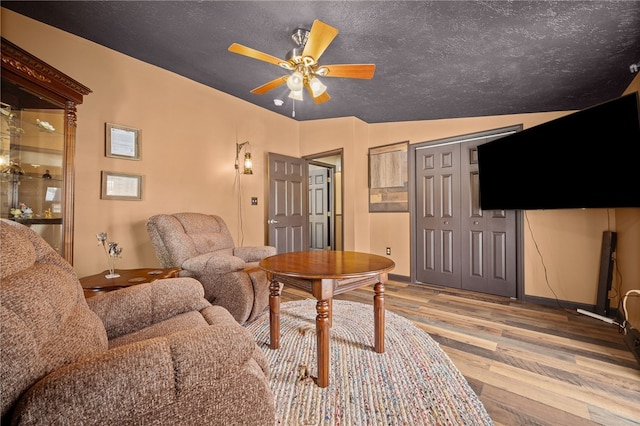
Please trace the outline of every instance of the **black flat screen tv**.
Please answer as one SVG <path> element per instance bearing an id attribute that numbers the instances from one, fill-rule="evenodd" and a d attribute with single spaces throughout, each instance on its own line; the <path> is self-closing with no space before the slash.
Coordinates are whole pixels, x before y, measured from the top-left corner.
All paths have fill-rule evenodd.
<path id="1" fill-rule="evenodd" d="M 636 92 L 596 106 L 580 111 L 481 145 L 477 147 L 479 175 L 480 205 L 483 210 L 513 210 L 640 207 L 640 117 L 638 96 Z"/>

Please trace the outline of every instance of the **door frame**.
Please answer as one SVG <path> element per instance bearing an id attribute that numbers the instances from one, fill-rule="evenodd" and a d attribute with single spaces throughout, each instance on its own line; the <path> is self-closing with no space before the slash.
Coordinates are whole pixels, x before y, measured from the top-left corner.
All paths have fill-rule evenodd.
<path id="1" fill-rule="evenodd" d="M 301 221 L 301 245 L 300 250 L 304 250 L 309 248 L 308 234 L 309 226 L 308 211 L 309 203 L 307 198 L 309 189 L 308 180 L 309 165 L 314 162 L 322 162 L 324 167 L 331 165 L 334 166 L 333 180 L 332 184 L 333 198 L 332 220 L 334 228 L 332 250 L 342 250 L 344 242 L 344 218 L 342 213 L 344 192 L 344 178 L 336 179 L 335 176 L 338 168 L 338 164 L 332 164 L 332 157 L 338 157 L 339 167 L 340 173 L 342 173 L 344 162 L 343 148 L 332 150 L 300 157 L 296 157 L 272 152 L 268 152 L 268 171 L 267 175 L 268 187 L 266 222 L 265 234 L 267 241 L 271 244 L 272 238 L 276 238 L 271 222 L 276 217 L 273 217 L 274 202 L 272 190 L 272 183 L 274 179 L 271 162 L 273 158 L 278 157 L 299 164 L 302 171 L 302 179 L 300 182 L 302 204 L 300 205 L 301 215 L 305 217 Z M 338 214 L 338 202 L 340 205 L 340 214 Z"/>
<path id="2" fill-rule="evenodd" d="M 524 127 L 520 124 L 495 129 L 439 139 L 431 141 L 421 142 L 409 145 L 408 158 L 408 179 L 409 201 L 410 227 L 410 281 L 417 284 L 417 242 L 418 244 L 416 217 L 417 212 L 416 205 L 416 169 L 415 165 L 417 148 L 421 148 L 420 149 L 445 145 L 462 143 L 475 139 L 484 138 L 499 133 L 506 132 L 521 131 Z M 515 214 L 516 261 L 516 299 L 524 302 L 524 221 L 523 210 L 516 210 Z"/>
<path id="3" fill-rule="evenodd" d="M 323 211 L 324 216 L 328 213 L 327 224 L 325 232 L 325 239 L 328 243 L 325 248 L 329 246 L 330 250 L 335 250 L 335 187 L 334 178 L 336 166 L 332 164 L 312 160 L 307 162 L 307 171 L 309 178 L 307 182 L 310 182 L 311 172 L 311 166 L 324 169 L 326 179 L 325 184 L 327 200 L 326 201 L 327 211 Z M 312 232 L 309 222 L 309 228 L 308 232 L 311 234 Z M 309 211 L 307 217 L 311 217 L 312 213 Z M 309 196 L 308 202 L 311 206 L 311 199 Z M 308 244 L 313 245 L 311 239 Z"/>
<path id="4" fill-rule="evenodd" d="M 344 179 L 340 179 L 340 190 L 337 191 L 335 175 L 337 170 L 337 165 L 326 161 L 327 157 L 339 157 L 340 167 L 341 172 L 344 165 L 344 150 L 341 148 L 303 156 L 302 158 L 306 163 L 306 169 L 307 177 L 309 174 L 309 165 L 314 164 L 323 167 L 333 167 L 332 180 L 330 187 L 331 211 L 330 222 L 332 231 L 331 240 L 331 250 L 341 250 L 345 247 L 336 248 L 336 242 L 340 241 L 341 246 L 344 240 L 344 228 L 343 223 L 338 227 L 338 221 L 344 221 L 342 213 L 338 218 L 336 207 L 338 203 L 343 207 L 344 185 Z M 309 227 L 308 212 L 307 213 L 306 228 L 305 232 L 308 232 Z M 304 183 L 307 194 L 309 189 L 308 184 L 308 179 Z M 306 206 L 308 209 L 308 200 Z"/>

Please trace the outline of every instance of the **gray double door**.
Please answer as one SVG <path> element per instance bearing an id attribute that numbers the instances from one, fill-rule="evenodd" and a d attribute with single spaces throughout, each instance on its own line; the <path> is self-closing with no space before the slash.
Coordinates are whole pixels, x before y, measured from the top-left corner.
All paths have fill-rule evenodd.
<path id="1" fill-rule="evenodd" d="M 415 267 L 416 281 L 426 283 L 516 298 L 516 212 L 502 210 L 484 211 L 480 209 L 478 164 L 476 147 L 497 137 L 489 137 L 462 142 L 454 141 L 422 146 L 415 148 L 415 210 L 414 214 L 415 228 Z"/>

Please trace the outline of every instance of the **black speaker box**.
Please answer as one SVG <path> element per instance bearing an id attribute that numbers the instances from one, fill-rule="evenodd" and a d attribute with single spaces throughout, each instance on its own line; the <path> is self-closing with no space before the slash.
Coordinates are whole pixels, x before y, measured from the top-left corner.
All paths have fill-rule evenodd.
<path id="1" fill-rule="evenodd" d="M 597 301 L 595 312 L 600 315 L 607 316 L 609 312 L 609 298 L 608 294 L 611 287 L 613 274 L 614 260 L 614 255 L 616 248 L 617 232 L 605 231 L 603 233 L 598 286 Z"/>

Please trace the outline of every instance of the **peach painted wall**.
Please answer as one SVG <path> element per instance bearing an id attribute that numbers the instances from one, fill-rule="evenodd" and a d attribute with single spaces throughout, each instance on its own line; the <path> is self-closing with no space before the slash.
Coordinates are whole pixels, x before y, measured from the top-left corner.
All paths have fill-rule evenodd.
<path id="1" fill-rule="evenodd" d="M 184 211 L 198 211 L 219 214 L 225 219 L 237 243 L 242 239 L 238 212 L 242 206 L 244 245 L 264 244 L 266 198 L 269 190 L 265 185 L 267 152 L 271 151 L 294 156 L 299 156 L 298 140 L 299 124 L 293 120 L 252 105 L 234 97 L 12 12 L 2 8 L 2 36 L 87 86 L 93 91 L 78 108 L 75 193 L 74 268 L 79 276 L 87 276 L 106 269 L 106 260 L 102 248 L 97 246 L 96 233 L 104 231 L 124 249 L 117 266 L 122 268 L 149 267 L 159 266 L 144 223 L 152 214 Z M 104 156 L 105 122 L 141 128 L 141 161 L 108 158 Z M 143 201 L 100 200 L 100 170 L 144 175 Z M 242 199 L 234 168 L 236 142 L 250 141 L 255 175 L 240 175 Z M 259 198 L 259 206 L 250 206 L 251 195 Z"/>
<path id="2" fill-rule="evenodd" d="M 368 188 L 367 129 L 367 124 L 353 117 L 328 120 L 314 120 L 301 123 L 300 132 L 300 147 L 301 155 L 306 156 L 342 148 L 343 152 L 342 174 L 344 187 L 343 207 L 344 223 L 344 250 L 370 251 L 370 232 L 367 194 L 363 194 L 363 188 Z"/>
<path id="3" fill-rule="evenodd" d="M 618 234 L 618 239 L 616 256 L 618 269 L 614 275 L 614 286 L 617 290 L 617 294 L 621 297 L 628 291 L 632 289 L 640 291 L 640 209 L 618 209 L 616 212 L 616 223 Z M 640 295 L 636 294 L 629 297 L 627 305 L 628 313 L 628 320 L 635 328 L 640 329 Z M 618 297 L 615 298 L 617 304 Z"/>
<path id="4" fill-rule="evenodd" d="M 1 35 L 94 90 L 78 108 L 74 268 L 80 277 L 106 269 L 105 260 L 95 238 L 96 232 L 105 231 L 125 249 L 118 267 L 127 268 L 158 265 L 144 226 L 146 219 L 157 212 L 201 211 L 219 214 L 225 218 L 237 243 L 244 234 L 244 245 L 264 243 L 268 188 L 265 184 L 267 152 L 295 156 L 304 156 L 344 148 L 344 249 L 384 254 L 384 247 L 391 247 L 397 275 L 410 276 L 410 226 L 408 213 L 368 214 L 367 148 L 407 140 L 412 144 L 522 123 L 527 128 L 566 114 L 562 112 L 444 120 L 367 124 L 353 117 L 299 122 L 252 105 L 236 98 L 9 11 L 2 9 Z M 561 299 L 590 304 L 595 303 L 600 243 L 602 231 L 617 224 L 615 210 L 528 212 L 527 217 L 536 240 L 542 248 L 542 260 L 537 253 L 530 233 L 525 229 L 525 288 L 528 296 L 555 297 L 541 275 L 542 263 L 552 272 L 549 285 Z M 142 129 L 142 160 L 137 162 L 104 157 L 104 122 L 133 126 Z M 106 201 L 99 198 L 101 170 L 143 174 L 145 181 L 144 201 Z M 629 250 L 619 254 L 624 276 L 623 287 L 638 282 L 638 220 L 640 209 L 624 209 L 624 222 L 630 236 L 618 235 Z M 234 170 L 235 144 L 249 139 L 254 160 L 254 176 L 240 176 L 242 199 Z M 259 206 L 250 206 L 250 196 L 259 197 Z M 241 209 L 242 231 L 238 213 Z"/>
<path id="5" fill-rule="evenodd" d="M 373 253 L 385 256 L 385 247 L 392 247 L 392 258 L 396 264 L 395 274 L 409 276 L 411 272 L 410 257 L 410 217 L 408 213 L 368 213 L 367 197 L 367 148 L 407 140 L 413 144 L 518 124 L 527 129 L 571 112 L 556 112 L 428 121 L 364 124 L 366 134 L 359 133 L 354 129 L 363 122 L 354 118 L 335 120 L 321 120 L 301 123 L 301 156 L 330 150 L 342 146 L 345 150 L 345 194 L 357 193 L 357 197 L 346 197 L 345 228 L 354 230 L 345 236 L 347 249 L 355 248 L 353 236 L 358 235 L 358 244 Z M 640 250 L 631 243 L 640 239 L 632 226 L 616 229 L 616 216 L 623 214 L 626 222 L 637 223 L 640 218 L 640 209 L 591 209 L 585 210 L 526 211 L 524 236 L 525 295 L 589 304 L 596 304 L 602 232 L 608 230 L 618 230 L 620 257 L 637 256 Z M 613 287 L 621 291 L 630 289 L 638 281 L 637 262 L 621 262 L 619 266 L 632 279 L 628 282 L 614 277 Z M 361 182 L 353 193 L 350 186 L 355 182 Z M 349 165 L 358 176 L 350 175 Z M 613 298 L 612 307 L 616 307 L 617 299 Z M 347 159 L 354 155 L 353 162 Z"/>

